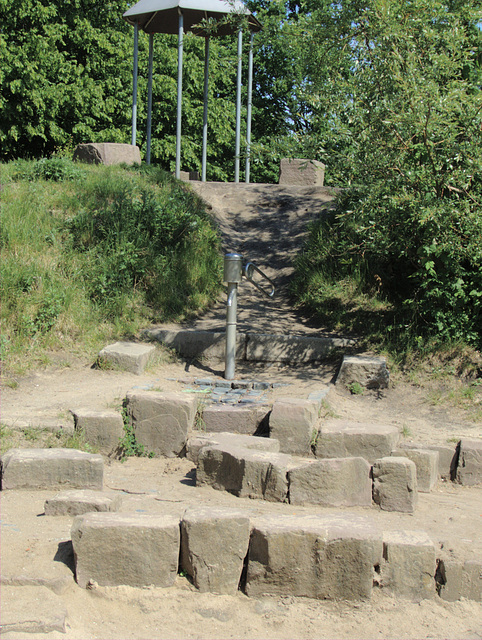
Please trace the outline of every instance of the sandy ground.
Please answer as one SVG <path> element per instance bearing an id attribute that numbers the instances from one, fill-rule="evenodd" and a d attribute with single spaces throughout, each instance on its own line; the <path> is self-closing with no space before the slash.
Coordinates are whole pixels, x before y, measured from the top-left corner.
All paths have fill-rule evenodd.
<path id="1" fill-rule="evenodd" d="M 357 603 L 320 601 L 290 597 L 247 598 L 243 593 L 227 596 L 198 593 L 186 578 L 179 576 L 173 588 L 96 587 L 87 591 L 76 586 L 70 541 L 71 518 L 44 516 L 44 503 L 54 492 L 6 491 L 1 494 L 1 611 L 2 636 L 9 639 L 128 640 L 259 638 L 347 638 L 446 638 L 474 640 L 482 638 L 482 604 L 466 600 L 450 603 L 437 597 L 417 603 L 394 597 L 387 590 L 375 588 L 370 601 Z M 306 232 L 306 222 L 330 197 L 326 192 L 292 191 L 270 188 L 237 189 L 214 185 L 209 192 L 201 193 L 209 201 L 222 233 L 225 251 L 240 251 L 255 261 L 275 280 L 280 296 L 276 301 L 260 298 L 247 282 L 240 286 L 239 320 L 241 330 L 323 335 L 323 331 L 295 313 L 286 296 L 286 283 L 292 270 L 291 258 Z M 162 361 L 139 377 L 125 372 L 92 369 L 92 363 L 76 361 L 67 366 L 38 371 L 18 381 L 17 389 L 7 387 L 2 390 L 1 422 L 12 426 L 72 430 L 73 422 L 70 410 L 82 407 L 92 409 L 119 408 L 128 389 L 141 388 L 183 391 L 187 386 L 178 380 L 207 376 L 222 377 L 223 364 Z M 105 460 L 105 490 L 122 493 L 124 511 L 180 514 L 191 504 L 236 505 L 254 512 L 298 513 L 331 512 L 317 507 L 296 507 L 237 498 L 207 487 L 196 487 L 193 465 L 185 459 L 129 459 L 125 462 Z M 482 437 L 482 425 L 467 421 L 455 408 L 430 403 L 424 391 L 394 378 L 388 390 L 356 396 L 333 386 L 328 399 L 331 416 L 362 421 L 383 422 L 397 426 L 409 441 L 454 445 L 460 436 Z M 393 529 L 424 529 L 436 545 L 444 544 L 465 558 L 482 558 L 482 487 L 467 487 L 440 482 L 430 494 L 419 494 L 419 505 L 414 515 L 381 512 L 376 506 L 349 510 L 369 517 L 381 531 Z M 317 366 L 237 365 L 237 377 L 284 382 L 290 385 L 271 392 L 270 400 L 283 394 L 302 398 L 330 383 L 336 372 L 336 363 Z M 221 328 L 223 324 L 223 300 L 194 325 L 198 328 Z"/>

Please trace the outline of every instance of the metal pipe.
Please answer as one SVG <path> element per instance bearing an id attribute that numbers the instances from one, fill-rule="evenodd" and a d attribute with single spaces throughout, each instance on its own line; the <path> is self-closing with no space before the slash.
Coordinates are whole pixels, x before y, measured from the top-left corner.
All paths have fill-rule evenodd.
<path id="1" fill-rule="evenodd" d="M 132 109 L 132 128 L 131 143 L 134 147 L 136 144 L 137 112 L 137 95 L 138 73 L 138 22 L 136 21 L 134 25 L 134 50 L 133 73 L 133 86 Z"/>
<path id="2" fill-rule="evenodd" d="M 228 283 L 227 313 L 226 318 L 226 342 L 225 365 L 225 379 L 230 380 L 234 379 L 235 373 L 236 343 L 236 327 L 237 305 L 237 295 L 238 283 Z"/>
<path id="3" fill-rule="evenodd" d="M 153 65 L 153 36 L 152 32 L 149 36 L 149 55 L 148 78 L 148 103 L 147 126 L 147 139 L 146 162 L 149 166 L 151 162 L 151 140 L 152 118 L 152 87 Z"/>
<path id="4" fill-rule="evenodd" d="M 202 176 L 201 178 L 202 182 L 206 182 L 207 149 L 208 127 L 208 96 L 209 74 L 209 63 L 210 41 L 210 36 L 208 35 L 205 39 L 205 52 L 204 75 L 204 100 L 203 123 L 202 169 Z"/>
<path id="5" fill-rule="evenodd" d="M 235 183 L 239 183 L 240 163 L 240 139 L 241 117 L 241 88 L 242 80 L 241 76 L 242 72 L 242 43 L 243 33 L 241 28 L 238 29 L 238 39 L 237 54 L 238 58 L 237 73 L 237 87 L 236 110 L 236 123 L 235 146 Z"/>
<path id="6" fill-rule="evenodd" d="M 247 109 L 247 141 L 246 156 L 245 179 L 246 184 L 250 182 L 250 160 L 251 138 L 252 103 L 253 66 L 253 47 L 254 33 L 251 31 L 250 38 L 250 45 L 248 63 L 248 86 Z"/>
<path id="7" fill-rule="evenodd" d="M 183 61 L 183 37 L 184 33 L 183 24 L 183 14 L 181 9 L 179 9 L 178 47 L 178 72 L 177 95 L 177 118 L 176 141 L 176 164 L 175 175 L 177 179 L 180 179 L 181 153 L 181 130 L 182 108 L 182 83 Z"/>

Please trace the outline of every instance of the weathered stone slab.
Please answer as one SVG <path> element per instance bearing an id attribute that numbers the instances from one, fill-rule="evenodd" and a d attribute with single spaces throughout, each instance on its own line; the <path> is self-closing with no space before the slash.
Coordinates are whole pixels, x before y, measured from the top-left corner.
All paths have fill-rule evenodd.
<path id="1" fill-rule="evenodd" d="M 280 168 L 279 185 L 308 186 L 323 186 L 324 182 L 325 165 L 321 162 L 307 159 L 281 159 L 280 164 Z"/>
<path id="2" fill-rule="evenodd" d="M 199 452 L 203 447 L 220 445 L 229 447 L 232 446 L 255 450 L 266 451 L 270 451 L 275 453 L 279 453 L 279 443 L 275 438 L 270 438 L 229 433 L 194 433 L 188 440 L 186 446 L 186 457 L 197 465 Z"/>
<path id="3" fill-rule="evenodd" d="M 438 592 L 442 599 L 451 602 L 464 598 L 478 602 L 482 602 L 482 559 L 466 560 L 452 556 L 443 552 L 442 557 L 439 561 L 437 570 Z"/>
<path id="4" fill-rule="evenodd" d="M 90 512 L 114 512 L 119 510 L 122 503 L 122 499 L 121 495 L 113 493 L 89 491 L 90 490 L 79 490 L 75 491 L 68 491 L 60 493 L 51 498 L 47 499 L 44 506 L 45 515 L 52 516 L 62 516 L 66 515 L 75 516 Z"/>
<path id="5" fill-rule="evenodd" d="M 204 408 L 202 415 L 202 419 L 203 425 L 207 432 L 228 432 L 242 434 L 253 435 L 256 431 L 260 423 L 266 416 L 269 411 L 269 407 L 265 407 L 261 410 L 255 407 L 250 407 L 222 405 L 220 406 L 212 405 Z"/>
<path id="6" fill-rule="evenodd" d="M 119 448 L 119 442 L 125 435 L 123 418 L 118 412 L 110 410 L 100 411 L 94 411 L 83 408 L 71 410 L 74 420 L 74 429 L 83 433 L 85 440 L 103 454 L 113 456 L 117 455 Z"/>
<path id="7" fill-rule="evenodd" d="M 145 392 L 132 391 L 127 394 L 126 401 L 128 415 L 131 417 L 135 432 L 136 440 L 150 452 L 169 457 L 174 457 L 180 454 L 186 444 L 189 434 L 193 427 L 197 406 L 196 399 L 185 394 L 154 392 L 145 391 Z"/>
<path id="8" fill-rule="evenodd" d="M 333 459 L 315 460 L 296 468 L 292 469 L 288 472 L 289 490 L 289 502 L 294 505 L 317 504 L 324 506 L 344 507 L 357 505 L 370 506 L 372 502 L 372 482 L 370 476 L 370 466 L 367 461 L 362 458 L 345 458 L 341 459 Z"/>
<path id="9" fill-rule="evenodd" d="M 66 624 L 67 612 L 61 599 L 45 586 L 8 586 L 3 584 L 0 592 L 1 600 L 1 627 L 2 637 L 13 638 L 12 633 L 19 634 L 38 634 L 34 637 L 39 637 L 40 634 L 47 634 L 54 632 L 66 633 Z"/>
<path id="10" fill-rule="evenodd" d="M 341 458 L 353 456 L 365 458 L 370 463 L 379 458 L 389 456 L 398 443 L 399 433 L 397 428 L 389 425 L 372 423 L 357 423 L 340 420 L 327 420 L 322 426 L 318 434 L 315 447 L 315 455 L 319 458 Z"/>
<path id="11" fill-rule="evenodd" d="M 127 371 L 138 375 L 142 374 L 145 368 L 156 351 L 155 346 L 146 344 L 142 344 L 131 342 L 117 342 L 104 348 L 99 352 L 98 361 L 101 365 Z"/>
<path id="12" fill-rule="evenodd" d="M 314 401 L 305 399 L 289 398 L 280 398 L 275 400 L 269 419 L 270 437 L 276 438 L 280 443 L 280 450 L 285 453 L 289 453 L 308 456 L 311 452 L 311 444 L 313 440 L 313 434 L 317 432 L 318 412 L 319 414 L 318 404 Z"/>
<path id="13" fill-rule="evenodd" d="M 424 444 L 409 442 L 399 444 L 399 449 L 410 449 L 436 451 L 439 453 L 439 468 L 438 472 L 441 479 L 447 481 L 451 480 L 455 476 L 456 458 L 456 450 L 454 446 L 450 446 L 429 444 Z"/>
<path id="14" fill-rule="evenodd" d="M 115 143 L 86 143 L 77 145 L 73 155 L 73 160 L 93 164 L 102 164 L 107 165 L 120 164 L 124 163 L 128 165 L 141 164 L 140 149 L 136 146 L 127 144 Z"/>
<path id="15" fill-rule="evenodd" d="M 425 492 L 430 492 L 435 485 L 438 477 L 439 457 L 439 452 L 426 449 L 414 449 L 398 448 L 392 452 L 392 455 L 397 457 L 404 456 L 408 458 L 414 462 L 416 467 L 418 491 Z"/>
<path id="16" fill-rule="evenodd" d="M 412 513 L 416 508 L 418 496 L 417 491 L 417 483 L 415 463 L 405 457 L 385 457 L 375 461 L 372 472 L 373 474 L 373 498 L 375 503 L 379 505 L 382 510 L 391 511 L 396 511 Z"/>
<path id="17" fill-rule="evenodd" d="M 457 482 L 463 485 L 470 486 L 482 484 L 482 439 L 474 439 L 462 438 L 458 445 L 458 460 L 456 476 Z"/>
<path id="18" fill-rule="evenodd" d="M 179 331 L 159 329 L 149 329 L 144 332 L 144 336 L 150 339 L 155 340 L 175 350 L 177 353 L 186 358 L 199 358 L 203 357 L 213 361 L 224 361 L 225 357 L 226 336 L 224 332 L 199 331 L 195 330 L 185 330 Z M 236 333 L 236 360 L 244 360 L 245 357 L 246 335 L 239 332 Z"/>
<path id="19" fill-rule="evenodd" d="M 246 356 L 246 361 L 283 362 L 319 362 L 324 360 L 333 350 L 355 345 L 356 341 L 349 338 L 311 337 L 271 334 L 261 334 L 247 333 Z"/>
<path id="20" fill-rule="evenodd" d="M 75 518 L 72 527 L 71 534 L 76 562 L 76 579 L 80 587 L 86 588 L 91 580 L 102 586 L 128 585 L 138 587 L 153 585 L 160 587 L 172 586 L 177 576 L 180 545 L 180 521 L 176 516 L 133 513 L 89 513 Z"/>
<path id="21" fill-rule="evenodd" d="M 380 357 L 358 356 L 346 356 L 345 354 L 336 380 L 336 384 L 342 384 L 346 386 L 356 382 L 362 386 L 368 388 L 387 388 L 389 383 L 389 371 L 388 371 L 385 358 Z"/>
<path id="22" fill-rule="evenodd" d="M 54 448 L 50 449 L 11 449 L 1 457 L 1 481 L 2 489 L 59 489 L 64 488 L 103 489 L 103 460 L 101 455 L 87 453 L 71 449 Z"/>
<path id="23" fill-rule="evenodd" d="M 200 179 L 199 172 L 197 171 L 180 171 L 180 180 L 185 181 L 199 181 Z"/>
<path id="24" fill-rule="evenodd" d="M 381 572 L 382 586 L 391 590 L 398 596 L 407 597 L 417 602 L 427 598 L 433 598 L 436 594 L 435 586 L 436 554 L 435 546 L 428 536 L 425 531 L 389 531 L 383 533 L 383 554 L 385 562 L 381 566 Z"/>
<path id="25" fill-rule="evenodd" d="M 374 566 L 380 563 L 382 556 L 382 535 L 375 531 L 368 519 L 350 515 L 310 516 L 273 515 L 254 519 L 248 561 L 246 591 L 249 596 L 259 596 L 263 594 L 302 596 L 313 598 L 353 600 L 371 597 Z"/>
<path id="26" fill-rule="evenodd" d="M 184 571 L 192 577 L 194 584 L 200 591 L 234 595 L 237 592 L 250 539 L 250 521 L 248 516 L 239 511 L 209 507 L 195 507 L 187 510 L 183 517 L 181 525 L 181 565 Z"/>
<path id="27" fill-rule="evenodd" d="M 288 486 L 287 472 L 296 464 L 291 456 L 284 454 L 250 450 L 241 448 L 218 445 L 204 448 L 200 451 L 196 475 L 197 486 L 208 485 L 219 490 L 227 491 L 239 497 L 263 499 L 270 501 L 287 502 Z"/>

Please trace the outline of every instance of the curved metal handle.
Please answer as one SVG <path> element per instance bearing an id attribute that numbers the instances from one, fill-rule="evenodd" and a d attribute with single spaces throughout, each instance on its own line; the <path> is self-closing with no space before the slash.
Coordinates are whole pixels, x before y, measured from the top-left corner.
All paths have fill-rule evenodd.
<path id="1" fill-rule="evenodd" d="M 246 278 L 249 281 L 261 292 L 268 297 L 273 297 L 275 293 L 275 287 L 273 281 L 265 274 L 254 264 L 249 262 L 243 268 L 243 274 Z M 271 286 L 271 291 L 267 290 L 257 282 L 255 282 L 253 278 L 255 272 L 259 273 L 261 277 L 265 279 Z"/>

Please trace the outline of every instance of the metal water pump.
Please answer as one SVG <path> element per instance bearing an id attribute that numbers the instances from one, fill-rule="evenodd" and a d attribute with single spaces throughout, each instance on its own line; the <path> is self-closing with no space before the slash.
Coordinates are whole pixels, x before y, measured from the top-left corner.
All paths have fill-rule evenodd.
<path id="1" fill-rule="evenodd" d="M 228 284 L 227 295 L 226 332 L 225 371 L 224 377 L 228 380 L 234 379 L 235 373 L 236 343 L 237 290 L 243 276 L 255 286 L 261 292 L 268 297 L 273 297 L 275 292 L 274 284 L 257 266 L 250 262 L 243 266 L 243 256 L 236 253 L 226 253 L 224 259 L 224 272 L 223 281 Z M 269 289 L 264 288 L 260 282 L 254 280 L 255 274 L 258 274 L 270 284 Z"/>

